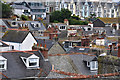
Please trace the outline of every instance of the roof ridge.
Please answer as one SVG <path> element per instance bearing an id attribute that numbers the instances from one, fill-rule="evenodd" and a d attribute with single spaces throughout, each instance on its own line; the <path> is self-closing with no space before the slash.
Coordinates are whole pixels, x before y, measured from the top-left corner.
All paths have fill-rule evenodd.
<path id="1" fill-rule="evenodd" d="M 85 53 L 72 53 L 68 54 L 64 53 L 66 54 L 48 54 L 48 56 L 59 56 L 72 55 L 77 55 L 81 54 L 91 56 L 96 56 L 96 55 Z"/>
<path id="2" fill-rule="evenodd" d="M 13 30 L 24 31 L 30 31 L 27 29 L 14 29 L 8 28 L 8 30 Z"/>
<path id="3" fill-rule="evenodd" d="M 21 51 L 17 50 L 13 50 L 11 51 L 1 51 L 0 53 L 4 53 L 15 52 L 22 52 L 30 54 L 34 54 L 35 53 L 29 52 L 30 50 L 29 51 Z M 39 51 L 37 50 L 31 50 L 32 51 Z"/>

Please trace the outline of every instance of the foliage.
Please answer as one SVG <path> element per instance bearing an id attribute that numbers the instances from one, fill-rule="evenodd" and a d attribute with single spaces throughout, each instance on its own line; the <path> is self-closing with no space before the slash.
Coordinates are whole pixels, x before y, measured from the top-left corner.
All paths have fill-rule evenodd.
<path id="1" fill-rule="evenodd" d="M 54 23 L 58 23 L 58 21 L 56 20 L 54 20 Z"/>
<path id="2" fill-rule="evenodd" d="M 70 11 L 67 9 L 63 9 L 60 11 L 55 11 L 51 13 L 50 18 L 50 22 L 58 21 L 59 22 L 63 22 L 65 18 L 66 19 L 69 19 L 71 16 L 71 11 Z"/>
<path id="3" fill-rule="evenodd" d="M 82 21 L 71 18 L 69 20 L 70 25 L 87 25 L 89 23 L 86 21 Z"/>
<path id="4" fill-rule="evenodd" d="M 9 4 L 5 4 L 0 2 L 0 7 L 2 4 L 2 9 L 1 8 L 0 10 L 2 10 L 2 14 L 2 18 L 10 18 L 13 13 L 12 10 L 12 6 L 11 8 Z"/>
<path id="5" fill-rule="evenodd" d="M 21 19 L 24 20 L 29 20 L 28 16 L 25 15 L 21 15 Z"/>
<path id="6" fill-rule="evenodd" d="M 74 15 L 72 16 L 70 17 L 77 20 L 80 20 L 79 16 Z"/>

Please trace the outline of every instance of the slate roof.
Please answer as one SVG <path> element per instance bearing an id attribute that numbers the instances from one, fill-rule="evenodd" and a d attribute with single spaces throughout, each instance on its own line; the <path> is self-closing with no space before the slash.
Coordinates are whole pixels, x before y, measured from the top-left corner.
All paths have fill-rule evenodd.
<path id="1" fill-rule="evenodd" d="M 51 47 L 56 43 L 57 43 L 62 47 L 64 51 L 66 51 L 63 47 L 59 42 L 56 42 L 52 40 L 48 39 L 39 39 L 37 40 L 39 45 L 42 44 L 43 47 L 46 43 L 46 47 L 48 48 L 49 51 Z"/>
<path id="2" fill-rule="evenodd" d="M 3 41 L 12 42 L 22 43 L 24 39 L 25 39 L 29 32 L 30 31 L 23 31 L 13 30 L 9 30 L 3 35 L 2 39 Z"/>
<path id="3" fill-rule="evenodd" d="M 120 30 L 116 30 L 114 35 L 112 32 L 114 28 L 110 27 L 104 27 L 104 28 L 106 31 L 106 35 L 109 36 L 120 36 Z"/>
<path id="4" fill-rule="evenodd" d="M 80 54 L 78 55 L 69 55 L 71 60 L 72 60 L 73 63 L 71 63 L 75 66 L 74 67 L 78 73 L 81 73 L 83 75 L 94 75 L 98 73 L 96 72 L 91 72 L 90 70 L 84 62 L 85 61 L 89 61 L 95 58 L 97 56 L 92 56 Z"/>
<path id="5" fill-rule="evenodd" d="M 0 45 L 0 47 L 5 47 L 9 46 L 9 45 L 0 40 L 0 43 L 3 45 Z"/>
<path id="6" fill-rule="evenodd" d="M 90 49 L 88 48 L 81 48 L 85 50 L 80 50 L 80 47 L 73 47 L 75 48 L 70 48 L 68 52 L 67 50 L 68 55 L 70 53 L 88 53 Z"/>
<path id="7" fill-rule="evenodd" d="M 105 23 L 101 20 L 99 19 L 95 19 L 97 20 L 93 21 L 93 27 L 105 27 Z"/>
<path id="8" fill-rule="evenodd" d="M 13 20 L 2 20 L 4 25 L 8 28 L 13 29 L 18 29 L 20 26 L 21 28 L 20 24 L 28 24 L 28 27 L 30 31 L 37 30 L 44 30 L 42 31 L 46 30 L 46 29 L 42 22 L 38 21 L 15 21 L 13 22 L 16 22 L 18 25 L 13 27 L 8 23 L 13 21 Z M 40 23 L 40 26 L 39 27 L 35 27 L 30 24 L 32 23 L 36 23 L 36 24 Z"/>
<path id="9" fill-rule="evenodd" d="M 40 72 L 40 70 L 36 69 L 27 69 L 27 68 L 23 62 L 21 58 L 22 57 L 26 57 L 26 58 L 32 55 L 33 54 L 30 54 L 26 52 L 5 52 L 7 53 L 0 53 L 1 54 L 2 54 L 3 57 L 7 59 L 7 70 L 2 71 L 2 73 L 8 77 L 8 78 L 17 79 L 28 77 L 38 77 L 38 76 Z M 39 62 L 40 60 L 40 67 L 44 72 L 41 73 L 41 77 L 46 77 L 49 73 L 51 70 L 51 65 L 49 61 L 46 62 L 44 61 L 42 56 L 40 52 L 36 51 L 33 51 L 32 53 L 38 56 L 40 58 Z M 45 72 L 47 73 L 44 73 Z"/>
<path id="10" fill-rule="evenodd" d="M 69 55 L 65 55 L 61 56 L 48 56 L 48 58 L 50 62 L 50 63 L 54 65 L 54 69 L 57 70 L 64 71 L 64 72 L 77 73 L 76 71 L 71 64 L 70 60 L 69 59 Z"/>
<path id="11" fill-rule="evenodd" d="M 48 51 L 54 44 L 54 42 L 53 41 L 49 39 L 44 39 L 46 40 L 42 39 L 38 39 L 37 41 L 40 46 L 41 43 L 43 47 L 46 43 L 46 47 L 48 48 Z M 44 42 L 45 40 L 45 44 Z"/>
<path id="12" fill-rule="evenodd" d="M 15 9 L 21 9 L 28 10 L 30 8 L 23 6 L 25 5 L 15 5 L 15 4 L 11 6 Z"/>

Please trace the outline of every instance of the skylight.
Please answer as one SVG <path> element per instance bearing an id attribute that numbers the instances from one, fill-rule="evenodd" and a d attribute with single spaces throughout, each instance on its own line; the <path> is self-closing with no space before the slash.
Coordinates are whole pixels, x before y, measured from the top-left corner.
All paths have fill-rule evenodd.
<path id="1" fill-rule="evenodd" d="M 85 48 L 79 48 L 79 50 L 85 50 Z"/>

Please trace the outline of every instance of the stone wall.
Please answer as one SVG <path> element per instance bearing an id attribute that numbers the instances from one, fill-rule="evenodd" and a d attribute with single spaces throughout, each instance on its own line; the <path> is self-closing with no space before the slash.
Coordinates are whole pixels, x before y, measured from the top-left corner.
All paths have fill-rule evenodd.
<path id="1" fill-rule="evenodd" d="M 113 73 L 118 72 L 120 69 L 120 58 L 114 56 L 108 55 L 106 56 L 102 56 L 98 57 L 98 74 L 100 74 Z"/>

